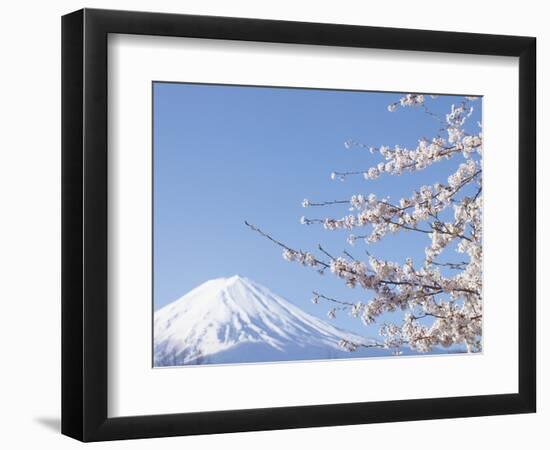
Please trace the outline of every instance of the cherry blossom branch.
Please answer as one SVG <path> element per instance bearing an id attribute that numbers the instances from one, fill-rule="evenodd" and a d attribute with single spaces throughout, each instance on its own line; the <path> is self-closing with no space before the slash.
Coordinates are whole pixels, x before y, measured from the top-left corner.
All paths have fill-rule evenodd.
<path id="1" fill-rule="evenodd" d="M 432 264 L 434 265 L 448 267 L 451 269 L 460 270 L 464 270 L 465 268 L 468 264 L 468 262 L 464 262 L 454 263 L 448 262 L 444 263 L 433 261 Z"/>
<path id="2" fill-rule="evenodd" d="M 367 179 L 375 179 L 383 173 L 399 175 L 405 171 L 415 172 L 461 153 L 466 160 L 447 179 L 448 185 L 422 186 L 408 198 L 402 198 L 397 205 L 373 195 L 354 195 L 348 200 L 334 200 L 318 202 L 303 201 L 302 206 L 323 207 L 333 205 L 351 205 L 350 211 L 356 211 L 340 219 L 324 218 L 301 218 L 303 224 L 321 224 L 328 230 L 343 229 L 348 230 L 369 225 L 373 228 L 370 235 L 348 236 L 348 242 L 354 243 L 357 238 L 375 242 L 388 234 L 401 230 L 421 232 L 430 238 L 423 263 L 417 270 L 409 258 L 403 265 L 377 259 L 365 250 L 369 258 L 367 262 L 360 261 L 347 252 L 343 252 L 344 257 L 335 257 L 319 244 L 318 250 L 329 260 L 325 262 L 307 251 L 295 250 L 247 222 L 247 226 L 283 249 L 283 258 L 317 268 L 322 274 L 327 268 L 351 288 L 357 287 L 374 292 L 374 297 L 366 303 L 351 303 L 314 292 L 314 303 L 321 299 L 337 305 L 329 310 L 329 317 L 334 317 L 337 310 L 349 310 L 368 326 L 385 312 L 406 311 L 402 325 L 382 323 L 379 330 L 384 339 L 383 343 L 366 344 L 343 341 L 342 346 L 351 351 L 359 346 L 398 349 L 405 345 L 416 351 L 425 352 L 436 346 L 448 347 L 454 344 L 464 344 L 468 351 L 480 351 L 482 316 L 481 290 L 482 282 L 481 212 L 482 176 L 481 159 L 483 148 L 482 134 L 472 135 L 465 131 L 464 124 L 474 110 L 465 101 L 457 106 L 453 105 L 444 122 L 447 138 L 439 136 L 429 141 L 422 137 L 415 149 L 381 147 L 368 149 L 379 154 L 386 160 L 364 171 L 334 172 L 331 177 L 344 179 L 347 175 L 362 175 Z M 422 94 L 408 94 L 388 107 L 391 112 L 398 106 L 421 106 L 425 113 L 433 115 L 424 104 L 425 98 Z M 452 242 L 456 243 L 456 251 L 467 256 L 468 260 L 456 263 L 436 261 L 439 256 Z M 479 184 L 473 197 L 465 195 L 459 199 L 458 194 L 462 189 L 475 183 Z M 455 220 L 443 221 L 438 217 L 448 208 L 452 208 Z M 458 271 L 451 277 L 444 277 L 437 267 L 443 267 Z M 366 146 L 347 142 L 346 147 L 354 145 Z"/>
<path id="3" fill-rule="evenodd" d="M 401 286 L 408 286 L 434 290 L 443 292 L 442 286 L 438 284 L 428 284 L 409 281 L 403 281 L 387 279 L 379 279 L 378 283 L 386 285 Z M 245 221 L 245 225 L 249 227 L 256 232 L 292 254 L 306 254 L 311 255 L 311 253 L 293 249 L 274 238 L 257 227 Z M 337 258 L 328 253 L 320 244 L 318 247 L 320 251 L 330 258 L 331 262 L 337 262 L 342 263 L 342 258 Z M 343 267 L 338 269 L 353 276 L 362 276 L 362 274 L 350 267 Z M 326 268 L 332 268 L 333 266 L 312 256 L 312 264 L 308 265 L 320 265 Z M 453 288 L 453 291 L 468 293 L 474 295 L 479 295 L 479 292 L 471 289 L 463 288 Z"/>
<path id="4" fill-rule="evenodd" d="M 315 298 L 319 299 L 319 298 L 335 303 L 349 307 L 351 307 L 355 305 L 352 303 L 339 300 L 329 297 L 315 291 L 313 291 L 314 296 L 314 300 Z"/>
<path id="5" fill-rule="evenodd" d="M 268 234 L 264 232 L 260 229 L 245 220 L 244 224 L 259 234 L 292 254 L 306 254 L 306 252 L 297 251 L 291 248 L 279 241 L 275 239 Z M 312 258 L 315 265 L 319 265 L 325 268 L 329 268 L 330 265 L 321 260 L 316 258 Z"/>

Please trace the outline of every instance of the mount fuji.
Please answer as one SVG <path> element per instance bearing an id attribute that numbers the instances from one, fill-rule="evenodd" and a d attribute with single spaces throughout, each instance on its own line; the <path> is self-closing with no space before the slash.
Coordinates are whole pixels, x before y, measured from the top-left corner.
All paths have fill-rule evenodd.
<path id="1" fill-rule="evenodd" d="M 186 365 L 287 361 L 378 356 L 390 355 L 387 350 L 359 348 L 355 353 L 344 350 L 338 343 L 343 340 L 367 344 L 372 341 L 335 327 L 305 312 L 264 287 L 246 278 L 237 276 L 215 279 L 205 282 L 179 299 L 155 312 L 154 321 L 154 363 L 155 367 Z"/>

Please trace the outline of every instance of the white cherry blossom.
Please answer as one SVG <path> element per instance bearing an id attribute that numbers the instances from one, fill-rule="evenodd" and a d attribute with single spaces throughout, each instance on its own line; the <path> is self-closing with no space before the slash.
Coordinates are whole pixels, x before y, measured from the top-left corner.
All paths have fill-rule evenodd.
<path id="1" fill-rule="evenodd" d="M 415 148 L 406 148 L 399 145 L 374 147 L 347 141 L 346 148 L 366 149 L 380 159 L 370 166 L 347 172 L 333 172 L 330 178 L 340 180 L 359 175 L 367 182 L 382 176 L 398 176 L 406 172 L 416 173 L 445 160 L 457 161 L 455 168 L 443 182 L 418 187 L 396 202 L 366 192 L 354 193 L 350 198 L 317 202 L 305 199 L 301 205 L 311 211 L 318 207 L 343 206 L 347 208 L 347 214 L 331 216 L 304 215 L 300 220 L 303 225 L 319 225 L 328 230 L 348 230 L 347 243 L 356 247 L 376 242 L 395 233 L 411 233 L 411 239 L 426 239 L 424 260 L 415 264 L 409 257 L 402 263 L 384 260 L 370 254 L 366 261 L 359 260 L 346 251 L 342 256 L 332 255 L 319 245 L 319 255 L 289 247 L 253 225 L 245 223 L 251 228 L 282 248 L 284 259 L 314 268 L 321 274 L 328 272 L 356 291 L 357 301 L 340 300 L 315 292 L 312 303 L 326 302 L 332 304 L 327 315 L 333 319 L 338 311 L 345 311 L 368 326 L 379 325 L 380 342 L 374 345 L 400 355 L 403 346 L 419 352 L 429 352 L 436 346 L 446 348 L 457 344 L 462 345 L 470 352 L 481 352 L 483 307 L 482 302 L 482 159 L 483 133 L 472 134 L 467 132 L 466 125 L 474 110 L 472 103 L 479 97 L 465 97 L 461 103 L 453 106 L 441 121 L 445 135 L 419 139 Z M 388 111 L 395 112 L 401 107 L 414 107 L 431 115 L 426 102 L 437 101 L 437 96 L 408 94 L 388 106 Z M 397 323 L 378 323 L 383 314 L 402 310 L 402 320 Z M 343 341 L 340 346 L 347 351 L 354 351 L 363 344 Z"/>

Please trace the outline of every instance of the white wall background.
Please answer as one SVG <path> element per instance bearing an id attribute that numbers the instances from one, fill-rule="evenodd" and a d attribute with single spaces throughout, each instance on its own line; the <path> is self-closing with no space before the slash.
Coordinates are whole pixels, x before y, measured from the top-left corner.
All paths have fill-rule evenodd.
<path id="1" fill-rule="evenodd" d="M 189 0 L 185 2 L 126 0 L 94 1 L 83 2 L 67 1 L 44 2 L 32 1 L 9 2 L 3 5 L 0 21 L 0 79 L 0 197 L 2 214 L 0 221 L 0 299 L 2 306 L 0 317 L 0 425 L 0 444 L 5 448 L 73 448 L 83 445 L 59 434 L 60 400 L 60 15 L 85 6 L 90 7 L 297 20 L 536 36 L 538 40 L 539 206 L 539 278 L 543 277 L 549 258 L 540 256 L 549 249 L 549 239 L 542 234 L 543 222 L 549 223 L 548 208 L 543 209 L 543 198 L 547 198 L 550 183 L 542 180 L 543 168 L 550 165 L 548 153 L 542 152 L 545 120 L 543 104 L 550 101 L 546 86 L 550 79 L 550 35 L 543 2 L 533 0 L 490 2 L 464 0 L 460 2 L 395 0 L 391 2 L 305 1 Z M 539 385 L 539 413 L 528 415 L 340 427 L 134 441 L 95 444 L 93 448 L 177 448 L 185 446 L 197 449 L 226 448 L 297 448 L 303 445 L 329 449 L 347 443 L 353 447 L 375 447 L 420 449 L 509 448 L 528 447 L 543 448 L 550 443 L 547 429 L 550 418 L 550 391 L 543 381 Z M 550 329 L 542 329 L 539 319 L 539 380 L 548 379 L 550 358 L 546 347 L 550 340 Z M 541 301 L 549 290 L 539 283 L 539 318 L 550 313 L 550 308 Z"/>

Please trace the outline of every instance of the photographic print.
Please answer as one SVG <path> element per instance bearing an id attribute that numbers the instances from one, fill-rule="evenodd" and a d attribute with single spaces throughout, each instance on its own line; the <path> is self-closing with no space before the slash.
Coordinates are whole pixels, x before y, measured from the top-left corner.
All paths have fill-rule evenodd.
<path id="1" fill-rule="evenodd" d="M 207 84 L 159 81 L 153 83 L 153 367 L 166 367 L 432 355 L 474 354 L 482 352 L 482 241 L 482 98 L 474 95 L 385 92 Z"/>

